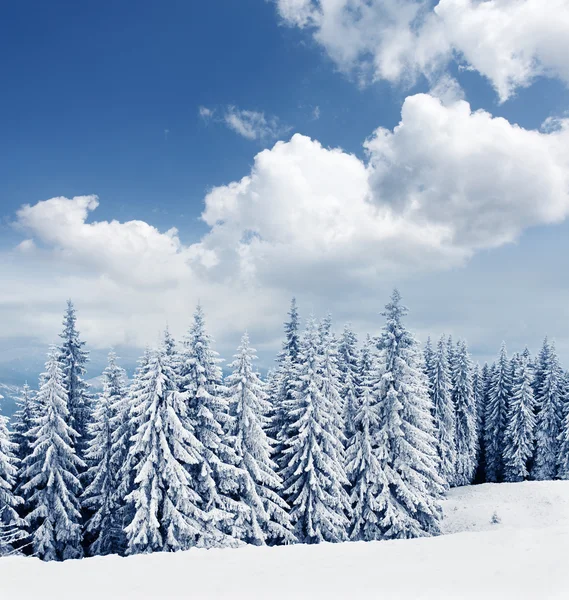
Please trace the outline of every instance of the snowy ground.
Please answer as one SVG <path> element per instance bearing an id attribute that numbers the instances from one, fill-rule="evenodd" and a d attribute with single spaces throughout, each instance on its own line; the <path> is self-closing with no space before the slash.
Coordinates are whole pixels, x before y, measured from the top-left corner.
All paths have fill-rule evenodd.
<path id="1" fill-rule="evenodd" d="M 569 599 L 569 482 L 529 482 L 521 484 L 486 485 L 453 490 L 445 504 L 444 531 L 450 534 L 436 538 L 405 541 L 269 548 L 250 547 L 234 550 L 193 550 L 184 553 L 147 555 L 129 558 L 108 557 L 58 563 L 43 563 L 35 559 L 13 558 L 0 560 L 0 599 L 8 599 L 108 599 L 183 598 L 208 599 L 334 598 L 431 599 Z"/>

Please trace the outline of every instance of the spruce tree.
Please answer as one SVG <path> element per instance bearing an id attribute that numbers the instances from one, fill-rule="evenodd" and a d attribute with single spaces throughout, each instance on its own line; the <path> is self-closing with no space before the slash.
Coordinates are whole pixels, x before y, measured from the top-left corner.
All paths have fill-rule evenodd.
<path id="1" fill-rule="evenodd" d="M 535 429 L 535 403 L 532 385 L 533 379 L 532 370 L 527 356 L 522 355 L 516 363 L 513 373 L 512 392 L 508 410 L 504 435 L 503 461 L 504 465 L 504 482 L 520 482 L 528 477 L 528 462 L 533 453 Z"/>
<path id="2" fill-rule="evenodd" d="M 436 351 L 431 358 L 431 388 L 432 408 L 437 451 L 439 463 L 439 473 L 447 490 L 454 482 L 456 475 L 456 420 L 452 398 L 451 377 L 450 366 L 448 362 L 448 345 L 444 337 L 440 337 Z"/>
<path id="3" fill-rule="evenodd" d="M 555 478 L 558 468 L 559 446 L 559 438 L 561 431 L 562 409 L 563 396 L 562 387 L 562 371 L 556 354 L 555 345 L 546 341 L 540 355 L 540 362 L 537 375 L 538 385 L 535 399 L 538 412 L 535 430 L 535 436 L 536 440 L 531 475 L 534 480 L 550 480 Z"/>
<path id="4" fill-rule="evenodd" d="M 128 544 L 127 553 L 131 554 L 158 551 L 171 551 L 184 550 L 196 545 L 208 547 L 224 537 L 212 527 L 207 514 L 201 507 L 203 498 L 195 491 L 190 468 L 202 464 L 202 445 L 196 438 L 187 417 L 186 395 L 179 392 L 176 382 L 176 376 L 169 363 L 168 357 L 163 350 L 152 353 L 140 376 L 139 402 L 135 408 L 138 426 L 132 442 L 131 453 L 134 458 L 134 488 L 127 498 L 134 508 L 133 520 L 125 529 Z"/>
<path id="5" fill-rule="evenodd" d="M 382 506 L 378 500 L 380 493 L 381 486 L 387 484 L 385 474 L 381 469 L 378 453 L 379 416 L 377 406 L 374 401 L 369 387 L 364 387 L 354 417 L 354 433 L 350 439 L 347 451 L 347 471 L 351 488 L 351 516 L 350 539 L 367 541 L 380 540 L 383 536 L 383 531 L 380 525 L 382 517 Z"/>
<path id="6" fill-rule="evenodd" d="M 456 486 L 470 485 L 473 481 L 476 473 L 478 446 L 477 409 L 472 377 L 472 365 L 466 344 L 463 340 L 457 347 L 455 356 L 453 402 L 456 420 L 456 470 L 454 482 Z"/>
<path id="7" fill-rule="evenodd" d="M 15 453 L 18 460 L 22 460 L 31 453 L 28 434 L 34 424 L 34 419 L 36 415 L 34 399 L 35 395 L 27 383 L 23 387 L 20 395 L 16 400 L 16 404 L 18 408 L 12 419 L 12 441 L 16 446 Z"/>
<path id="8" fill-rule="evenodd" d="M 115 352 L 109 352 L 108 365 L 103 374 L 103 391 L 93 412 L 93 421 L 90 428 L 90 440 L 86 455 L 89 467 L 85 477 L 89 483 L 84 493 L 83 504 L 91 515 L 85 527 L 86 532 L 90 539 L 89 550 L 92 555 L 105 555 L 113 553 L 124 553 L 125 543 L 121 513 L 123 499 L 120 494 L 120 471 L 125 457 L 121 447 L 117 448 L 114 436 L 117 425 L 117 414 L 121 409 L 126 397 L 125 383 L 126 379 L 126 372 L 117 365 L 117 358 Z"/>
<path id="9" fill-rule="evenodd" d="M 228 366 L 234 370 L 226 381 L 229 391 L 230 411 L 233 417 L 231 438 L 238 458 L 238 465 L 247 471 L 253 484 L 243 499 L 252 508 L 255 526 L 259 531 L 256 537 L 264 543 L 272 545 L 283 543 L 291 543 L 295 541 L 288 512 L 289 507 L 279 495 L 282 491 L 282 481 L 276 472 L 277 467 L 271 458 L 272 447 L 265 431 L 267 416 L 270 407 L 264 385 L 259 376 L 253 369 L 253 362 L 256 358 L 254 349 L 250 347 L 249 338 L 246 332 L 243 336 L 234 361 Z"/>
<path id="10" fill-rule="evenodd" d="M 16 479 L 18 461 L 16 454 L 18 447 L 10 438 L 8 427 L 8 419 L 0 414 L 0 557 L 14 554 L 26 535 L 25 528 L 25 521 L 18 515 L 18 508 L 24 501 L 15 493 Z"/>
<path id="11" fill-rule="evenodd" d="M 558 472 L 557 475 L 560 479 L 567 480 L 569 479 L 569 373 L 567 370 L 563 375 L 562 379 L 563 399 L 563 404 L 561 430 L 559 437 L 558 468 Z"/>
<path id="12" fill-rule="evenodd" d="M 486 478 L 486 482 L 498 482 L 502 480 L 503 472 L 503 463 L 502 456 L 504 444 L 504 431 L 509 403 L 511 396 L 511 389 L 512 383 L 510 362 L 508 358 L 505 343 L 503 343 L 489 383 L 488 396 L 485 408 L 485 422 L 484 443 Z"/>
<path id="13" fill-rule="evenodd" d="M 440 499 L 444 483 L 438 474 L 438 461 L 427 379 L 423 357 L 418 343 L 404 326 L 402 320 L 408 310 L 402 305 L 399 292 L 395 289 L 383 315 L 387 319 L 378 343 L 380 358 L 374 380 L 373 393 L 378 406 L 380 427 L 378 434 L 378 457 L 384 478 L 379 487 L 377 498 L 380 508 L 380 526 L 384 539 L 407 538 L 438 534 L 441 515 Z"/>
<path id="14" fill-rule="evenodd" d="M 192 477 L 196 484 L 196 490 L 202 499 L 202 509 L 208 513 L 213 525 L 235 540 L 251 543 L 262 543 L 262 537 L 256 527 L 253 512 L 244 499 L 249 494 L 252 483 L 248 472 L 237 466 L 238 458 L 229 438 L 232 422 L 228 409 L 227 390 L 223 385 L 222 374 L 217 353 L 212 348 L 212 339 L 206 331 L 203 310 L 198 306 L 180 358 L 180 384 L 188 396 L 189 418 L 194 427 L 196 437 L 203 448 L 201 463 L 191 468 Z"/>
<path id="15" fill-rule="evenodd" d="M 484 443 L 484 422 L 485 408 L 489 376 L 489 368 L 487 362 L 480 370 L 480 366 L 477 362 L 473 375 L 473 387 L 475 398 L 475 402 L 477 409 L 477 430 L 478 434 L 477 445 L 477 468 L 474 483 L 483 483 L 485 478 Z"/>
<path id="16" fill-rule="evenodd" d="M 60 336 L 62 340 L 59 350 L 58 357 L 63 374 L 63 384 L 66 394 L 66 401 L 69 414 L 69 425 L 76 434 L 72 441 L 75 445 L 79 458 L 83 459 L 85 451 L 88 445 L 88 425 L 91 419 L 91 398 L 89 392 L 89 387 L 83 379 L 86 372 L 85 366 L 88 360 L 88 353 L 84 348 L 85 342 L 81 341 L 76 324 L 76 310 L 69 299 L 63 322 L 63 330 Z"/>
<path id="17" fill-rule="evenodd" d="M 272 407 L 271 414 L 271 422 L 269 429 L 271 436 L 275 441 L 274 459 L 278 467 L 279 473 L 282 478 L 283 470 L 286 466 L 286 460 L 283 455 L 286 448 L 286 440 L 290 437 L 293 420 L 290 414 L 290 406 L 293 401 L 293 388 L 295 381 L 295 374 L 299 359 L 300 344 L 299 323 L 299 317 L 296 299 L 293 297 L 288 315 L 288 321 L 284 323 L 285 338 L 278 358 L 276 395 L 271 398 Z"/>
<path id="18" fill-rule="evenodd" d="M 357 408 L 357 389 L 358 367 L 358 340 L 355 333 L 351 330 L 349 325 L 345 325 L 338 346 L 338 364 L 340 371 L 340 394 L 343 400 L 344 408 L 344 431 L 347 438 L 351 437 L 354 433 L 354 420 Z"/>
<path id="19" fill-rule="evenodd" d="M 27 517 L 31 532 L 34 554 L 44 560 L 62 560 L 82 557 L 82 534 L 80 504 L 79 499 L 82 489 L 77 470 L 85 467 L 84 463 L 76 454 L 74 444 L 77 434 L 69 424 L 70 417 L 67 405 L 67 391 L 64 385 L 64 378 L 56 350 L 52 349 L 48 357 L 37 398 L 38 411 L 34 426 L 29 433 L 32 452 L 23 460 L 23 483 L 22 489 L 29 499 L 31 511 Z"/>
<path id="20" fill-rule="evenodd" d="M 347 536 L 349 501 L 344 486 L 348 485 L 342 458 L 343 450 L 337 424 L 337 409 L 333 404 L 334 400 L 322 390 L 328 386 L 323 381 L 323 357 L 318 353 L 322 347 L 320 334 L 314 320 L 310 319 L 302 341 L 297 372 L 297 378 L 289 413 L 294 419 L 291 436 L 286 440 L 284 477 L 285 497 L 291 509 L 291 517 L 298 540 L 303 543 L 336 542 L 345 540 Z"/>

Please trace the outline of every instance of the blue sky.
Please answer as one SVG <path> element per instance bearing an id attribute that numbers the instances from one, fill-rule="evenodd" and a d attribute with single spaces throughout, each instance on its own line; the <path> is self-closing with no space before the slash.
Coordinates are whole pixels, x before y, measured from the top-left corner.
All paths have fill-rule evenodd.
<path id="1" fill-rule="evenodd" d="M 132 2 L 23 2 L 6 5 L 0 27 L 3 91 L 0 97 L 0 271 L 4 284 L 0 297 L 0 345 L 6 354 L 17 339 L 19 348 L 41 348 L 56 336 L 66 297 L 75 298 L 85 336 L 97 352 L 112 345 L 137 348 L 155 342 L 166 321 L 180 337 L 197 300 L 203 301 L 222 353 L 228 358 L 242 330 L 248 327 L 265 363 L 278 347 L 281 325 L 291 294 L 298 295 L 303 313 L 332 311 L 340 326 L 349 319 L 360 334 L 381 327 L 377 315 L 393 285 L 399 285 L 411 309 L 411 323 L 421 338 L 446 332 L 467 338 L 477 359 L 490 358 L 504 338 L 514 351 L 528 344 L 535 351 L 545 333 L 554 337 L 569 365 L 569 283 L 565 258 L 569 250 L 569 173 L 568 78 L 569 2 L 553 0 L 549 10 L 536 0 L 490 0 L 390 1 L 337 0 L 214 0 L 204 2 Z M 230 126 L 232 116 L 250 131 L 249 139 Z"/>

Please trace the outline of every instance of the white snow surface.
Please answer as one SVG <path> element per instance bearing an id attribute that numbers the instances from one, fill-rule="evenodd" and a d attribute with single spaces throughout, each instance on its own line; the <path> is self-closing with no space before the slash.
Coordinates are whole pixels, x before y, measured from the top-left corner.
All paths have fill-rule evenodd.
<path id="1" fill-rule="evenodd" d="M 100 557 L 62 563 L 43 563 L 36 559 L 13 557 L 0 560 L 0 598 L 8 600 L 122 599 L 129 600 L 179 598 L 206 599 L 281 599 L 316 598 L 447 599 L 569 599 L 569 481 L 509 484 L 490 484 L 453 489 L 444 503 L 444 535 L 440 537 L 386 542 L 306 545 L 272 548 L 249 547 L 219 550 L 193 550 L 171 554 L 144 555 L 126 558 Z"/>

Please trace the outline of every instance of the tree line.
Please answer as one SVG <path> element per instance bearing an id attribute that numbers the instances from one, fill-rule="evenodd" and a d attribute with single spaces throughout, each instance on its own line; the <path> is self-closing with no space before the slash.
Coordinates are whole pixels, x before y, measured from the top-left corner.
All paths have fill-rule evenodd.
<path id="1" fill-rule="evenodd" d="M 441 500 L 449 487 L 490 482 L 569 478 L 569 375 L 561 369 L 554 345 L 547 340 L 535 360 L 527 349 L 508 358 L 504 344 L 494 365 L 474 366 L 465 341 L 445 337 L 422 348 L 403 322 L 407 313 L 396 290 L 384 310 L 382 331 L 359 342 L 348 325 L 336 336 L 330 315 L 318 322 L 311 316 L 302 329 L 296 303 L 293 299 L 285 326 L 285 338 L 274 367 L 263 381 L 255 366 L 256 355 L 245 333 L 225 379 L 200 305 L 185 338 L 178 344 L 167 330 L 159 348 L 145 350 L 130 384 L 114 352 L 110 352 L 101 394 L 93 395 L 84 379 L 88 355 L 77 328 L 75 308 L 68 302 L 60 344 L 51 348 L 36 392 L 24 386 L 10 430 L 7 419 L 0 416 L 0 554 L 22 553 L 48 560 L 231 546 L 378 540 L 436 535 L 440 532 Z"/>

